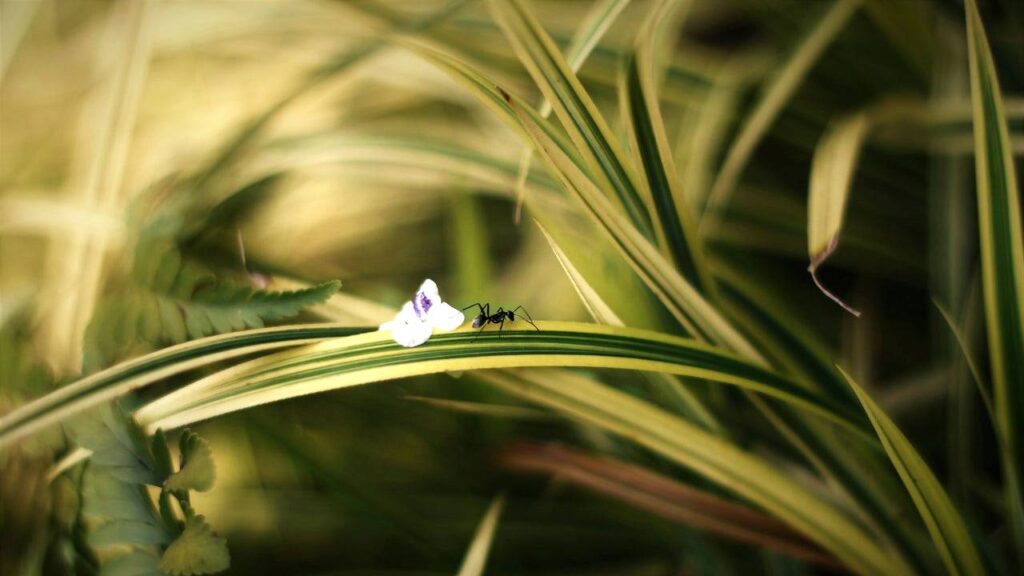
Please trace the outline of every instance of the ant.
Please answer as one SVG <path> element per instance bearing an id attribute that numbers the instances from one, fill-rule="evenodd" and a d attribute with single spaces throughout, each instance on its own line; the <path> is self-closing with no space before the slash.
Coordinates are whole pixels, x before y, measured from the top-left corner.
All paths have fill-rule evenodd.
<path id="1" fill-rule="evenodd" d="M 488 324 L 499 324 L 499 339 L 506 320 L 513 322 L 516 320 L 516 312 L 521 310 L 525 315 L 522 319 L 529 323 L 535 330 L 539 330 L 532 320 L 532 318 L 523 306 L 519 306 L 514 309 L 506 312 L 502 307 L 498 307 L 494 314 L 490 314 L 490 303 L 484 304 L 476 303 L 468 306 L 462 309 L 464 311 L 475 306 L 479 309 L 479 313 L 474 319 L 472 323 L 473 328 L 479 329 L 474 341 Z"/>

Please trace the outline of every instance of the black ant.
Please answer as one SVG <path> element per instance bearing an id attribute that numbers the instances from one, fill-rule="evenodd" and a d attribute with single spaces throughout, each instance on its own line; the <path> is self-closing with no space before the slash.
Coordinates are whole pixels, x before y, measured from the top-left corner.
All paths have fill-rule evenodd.
<path id="1" fill-rule="evenodd" d="M 498 307 L 494 314 L 490 314 L 490 303 L 484 304 L 476 303 L 468 306 L 462 309 L 464 311 L 473 307 L 478 307 L 479 313 L 474 319 L 472 323 L 473 328 L 479 329 L 474 341 L 488 324 L 499 324 L 499 339 L 505 321 L 515 322 L 516 318 L 515 313 L 520 310 L 526 315 L 522 319 L 539 331 L 539 328 L 535 325 L 526 309 L 521 305 L 510 311 L 505 311 L 502 307 Z"/>

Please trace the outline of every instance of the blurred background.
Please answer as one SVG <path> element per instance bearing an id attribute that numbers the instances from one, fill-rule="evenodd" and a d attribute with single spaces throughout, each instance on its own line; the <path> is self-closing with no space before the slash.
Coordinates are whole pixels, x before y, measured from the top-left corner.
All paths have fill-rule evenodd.
<path id="1" fill-rule="evenodd" d="M 459 56 L 529 103 L 542 97 L 483 2 L 275 0 L 1 0 L 0 22 L 0 414 L 82 375 L 174 342 L 151 337 L 115 313 L 148 297 L 136 269 L 175 258 L 238 284 L 281 291 L 341 279 L 342 293 L 288 321 L 332 321 L 372 327 L 388 319 L 424 278 L 434 278 L 452 305 L 524 306 L 536 320 L 591 320 L 534 217 L 536 209 L 561 226 L 560 244 L 629 325 L 678 332 L 670 317 L 536 158 L 524 186 L 545 202 L 528 202 L 517 218 L 517 183 L 526 142 L 457 82 L 402 43 L 427 42 Z M 639 447 L 533 408 L 463 375 L 402 380 L 280 402 L 197 425 L 215 452 L 217 488 L 196 498 L 196 506 L 230 545 L 233 574 L 453 574 L 488 504 L 501 492 L 507 500 L 489 564 L 493 574 L 803 574 L 833 570 L 713 534 L 557 474 L 514 462 L 552 462 L 551 445 L 612 456 L 688 482 L 699 481 Z M 988 534 L 999 512 L 992 483 L 1000 478 L 991 433 L 958 349 L 931 298 L 953 310 L 973 348 L 982 346 L 970 112 L 911 129 L 889 121 L 860 153 L 839 250 L 819 274 L 825 284 L 864 315 L 856 320 L 816 289 L 807 272 L 807 201 L 812 162 L 824 135 L 838 122 L 895 97 L 926 105 L 969 102 L 963 6 L 958 0 L 895 0 L 889 10 L 867 0 L 822 47 L 755 143 L 728 200 L 700 232 L 716 275 L 739 275 L 764 290 L 764 306 L 783 313 L 870 389 L 923 453 L 981 532 Z M 831 0 L 690 0 L 671 41 L 658 96 L 687 203 L 698 214 L 714 203 L 715 177 L 766 91 L 834 4 Z M 44 441 L 3 457 L 1 548 L 44 556 L 72 488 L 42 487 L 52 445 Z M 1018 170 L 1024 139 L 1024 3 L 1008 0 L 979 1 L 1006 101 Z M 653 4 L 638 0 L 627 4 L 579 70 L 580 79 L 617 135 L 623 132 L 617 87 L 622 62 Z M 529 6 L 563 49 L 596 1 L 530 0 Z M 726 395 L 718 400 L 737 442 L 755 452 L 777 452 L 764 419 Z M 645 394 L 633 373 L 606 373 L 603 380 Z M 173 248 L 173 256 L 144 249 L 153 238 Z M 173 380 L 144 392 L 150 399 L 182 382 Z"/>

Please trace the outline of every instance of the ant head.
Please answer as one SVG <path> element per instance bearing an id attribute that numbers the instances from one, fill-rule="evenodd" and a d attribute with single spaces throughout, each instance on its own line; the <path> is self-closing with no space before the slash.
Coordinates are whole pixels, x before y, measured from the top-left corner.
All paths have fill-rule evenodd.
<path id="1" fill-rule="evenodd" d="M 510 321 L 514 321 L 515 319 L 514 311 L 508 311 L 507 314 L 507 316 Z"/>
<path id="2" fill-rule="evenodd" d="M 479 328 L 485 324 L 487 319 L 485 315 L 481 313 L 475 317 L 472 323 L 472 328 Z"/>

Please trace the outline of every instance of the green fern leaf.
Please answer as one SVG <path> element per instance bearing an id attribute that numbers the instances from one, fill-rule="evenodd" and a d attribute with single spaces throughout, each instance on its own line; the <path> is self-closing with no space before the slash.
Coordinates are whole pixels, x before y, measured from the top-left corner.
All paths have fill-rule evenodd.
<path id="1" fill-rule="evenodd" d="M 176 576 L 188 576 L 215 573 L 227 569 L 230 565 L 230 559 L 225 540 L 215 535 L 205 520 L 202 515 L 189 518 L 183 533 L 165 550 L 159 566 L 164 572 Z"/>
<path id="2" fill-rule="evenodd" d="M 167 490 L 180 492 L 190 490 L 202 492 L 209 490 L 213 486 L 215 479 L 215 467 L 210 447 L 204 439 L 186 429 L 180 438 L 181 468 L 167 479 L 164 486 Z"/>
<path id="3" fill-rule="evenodd" d="M 94 466 L 101 467 L 112 476 L 123 482 L 139 484 L 159 485 L 162 479 L 157 472 L 155 463 L 148 443 L 142 431 L 118 405 L 113 408 L 105 407 L 94 413 L 86 414 L 72 424 L 72 436 L 79 445 L 92 451 L 91 462 Z"/>
<path id="4" fill-rule="evenodd" d="M 331 281 L 306 289 L 282 292 L 271 292 L 255 289 L 250 286 L 219 279 L 208 270 L 184 259 L 174 246 L 164 241 L 151 240 L 142 242 L 136 247 L 131 285 L 99 305 L 87 333 L 85 363 L 86 371 L 92 371 L 133 353 L 144 351 L 149 348 L 249 328 L 263 327 L 265 323 L 295 316 L 307 307 L 323 302 L 340 288 L 340 282 Z"/>

